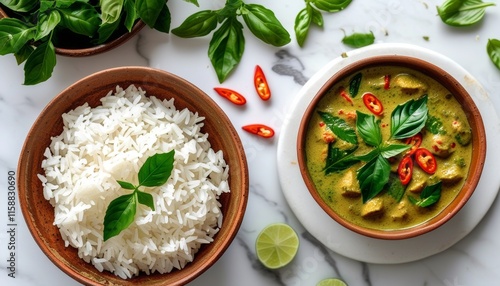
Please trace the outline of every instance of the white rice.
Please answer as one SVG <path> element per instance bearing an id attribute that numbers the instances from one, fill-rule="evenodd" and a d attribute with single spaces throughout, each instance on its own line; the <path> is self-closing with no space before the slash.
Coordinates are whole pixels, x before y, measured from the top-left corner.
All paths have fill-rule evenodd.
<path id="1" fill-rule="evenodd" d="M 44 154 L 46 158 L 42 164 L 45 174 L 38 175 L 43 185 L 45 198 L 54 206 L 55 216 L 54 224 L 58 226 L 66 245 L 77 248 L 79 256 L 85 261 L 91 263 L 100 271 L 107 270 L 124 279 L 137 275 L 141 271 L 149 274 L 154 272 L 167 273 L 175 269 L 180 269 L 193 260 L 195 254 L 202 244 L 210 243 L 222 224 L 222 216 L 218 197 L 224 192 L 229 192 L 228 175 L 229 167 L 224 160 L 222 151 L 214 152 L 207 139 L 209 135 L 200 132 L 204 118 L 186 109 L 176 110 L 173 99 L 161 101 L 153 96 L 146 97 L 144 91 L 132 85 L 125 90 L 119 87 L 101 100 L 102 105 L 92 109 L 86 104 L 63 115 L 64 127 L 63 132 L 54 138 Z M 146 159 L 154 154 L 167 152 L 175 149 L 174 169 L 167 183 L 160 187 L 141 189 L 153 195 L 156 211 L 142 205 L 138 205 L 135 221 L 117 236 L 103 242 L 103 221 L 107 207 L 112 200 L 132 191 L 122 189 L 115 180 L 121 180 L 137 184 L 137 174 Z"/>

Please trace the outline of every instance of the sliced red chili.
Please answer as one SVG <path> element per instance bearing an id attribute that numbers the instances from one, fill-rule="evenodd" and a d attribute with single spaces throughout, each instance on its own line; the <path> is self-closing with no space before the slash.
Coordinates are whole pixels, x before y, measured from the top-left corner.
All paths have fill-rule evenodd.
<path id="1" fill-rule="evenodd" d="M 252 124 L 250 125 L 246 125 L 242 127 L 242 129 L 250 133 L 266 138 L 270 138 L 274 136 L 274 131 L 271 127 L 261 124 Z"/>
<path id="2" fill-rule="evenodd" d="M 246 102 L 246 100 L 244 96 L 237 92 L 233 90 L 227 88 L 223 88 L 217 87 L 213 89 L 218 93 L 218 94 L 227 99 L 233 103 L 237 105 L 244 105 Z"/>
<path id="3" fill-rule="evenodd" d="M 387 90 L 390 88 L 390 82 L 391 78 L 390 75 L 385 75 L 384 78 L 384 89 Z"/>
<path id="4" fill-rule="evenodd" d="M 264 73 L 259 65 L 257 65 L 255 69 L 254 76 L 254 82 L 255 88 L 258 94 L 261 99 L 266 101 L 270 99 L 271 95 L 271 91 L 269 85 L 267 81 Z"/>
<path id="5" fill-rule="evenodd" d="M 405 144 L 409 145 L 411 146 L 409 150 L 404 154 L 406 155 L 411 155 L 415 153 L 415 152 L 420 146 L 422 142 L 422 135 L 421 133 L 417 133 L 417 134 L 405 140 Z"/>
<path id="6" fill-rule="evenodd" d="M 424 148 L 418 148 L 415 152 L 415 158 L 416 162 L 422 170 L 429 174 L 433 174 L 436 172 L 437 168 L 437 162 L 433 154 L 428 150 Z"/>
<path id="7" fill-rule="evenodd" d="M 398 172 L 399 178 L 401 182 L 403 185 L 407 185 L 410 181 L 412 176 L 413 170 L 413 161 L 411 157 L 412 156 L 404 156 L 398 166 Z"/>
<path id="8" fill-rule="evenodd" d="M 353 103 L 352 99 L 349 95 L 344 88 L 341 88 L 340 93 L 341 96 L 352 105 L 353 105 Z"/>
<path id="9" fill-rule="evenodd" d="M 381 102 L 376 96 L 369 92 L 367 92 L 363 94 L 363 101 L 365 105 L 370 111 L 371 112 L 376 115 L 381 115 L 383 112 L 383 106 Z"/>

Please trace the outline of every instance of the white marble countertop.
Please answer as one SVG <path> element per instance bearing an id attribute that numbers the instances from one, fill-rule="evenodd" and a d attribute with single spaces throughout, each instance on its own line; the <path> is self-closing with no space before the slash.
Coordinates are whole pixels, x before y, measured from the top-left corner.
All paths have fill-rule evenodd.
<path id="1" fill-rule="evenodd" d="M 245 31 L 246 45 L 242 60 L 234 73 L 222 84 L 218 82 L 207 55 L 209 38 L 183 39 L 146 28 L 137 36 L 122 46 L 105 54 L 84 58 L 57 57 L 57 65 L 50 81 L 34 86 L 23 86 L 23 70 L 16 63 L 12 55 L 0 57 L 0 126 L 2 134 L 0 153 L 0 285 L 78 285 L 48 260 L 35 243 L 26 227 L 18 204 L 16 216 L 16 268 L 15 278 L 8 277 L 8 244 L 10 239 L 7 206 L 8 173 L 16 170 L 19 153 L 29 128 L 45 105 L 59 92 L 82 77 L 104 69 L 120 66 L 148 66 L 165 70 L 185 78 L 202 89 L 214 99 L 228 115 L 239 132 L 247 155 L 250 177 L 250 193 L 246 215 L 236 239 L 219 261 L 210 269 L 188 285 L 314 285 L 323 278 L 334 277 L 342 278 L 350 285 L 436 285 L 453 286 L 498 284 L 500 275 L 496 268 L 498 264 L 500 204 L 497 199 L 475 229 L 462 240 L 441 253 L 413 262 L 401 264 L 373 264 L 352 260 L 329 250 L 304 229 L 289 207 L 283 195 L 277 172 L 277 142 L 288 107 L 305 82 L 328 62 L 351 49 L 340 42 L 345 33 L 373 31 L 377 43 L 408 43 L 427 48 L 447 56 L 469 71 L 483 85 L 498 114 L 500 110 L 500 73 L 490 61 L 486 52 L 487 38 L 500 38 L 500 6 L 489 7 L 483 21 L 474 27 L 454 28 L 444 25 L 438 16 L 435 8 L 442 0 L 412 0 L 366 1 L 356 0 L 343 12 L 332 14 L 324 13 L 325 26 L 323 30 L 316 28 L 311 30 L 305 45 L 301 48 L 296 44 L 293 29 L 295 15 L 304 7 L 304 1 L 297 0 L 279 1 L 254 0 L 247 3 L 260 3 L 273 10 L 292 36 L 292 43 L 280 48 L 265 45 Z M 263 227 L 274 222 L 286 222 L 293 226 L 300 235 L 301 244 L 298 255 L 291 265 L 276 271 L 265 270 L 255 258 L 254 239 Z M 176 27 L 189 15 L 201 9 L 214 9 L 220 7 L 225 1 L 200 0 L 200 9 L 183 1 L 169 1 L 173 19 L 172 27 Z M 252 77 L 256 63 L 265 71 L 273 93 L 271 101 L 264 103 L 254 95 Z M 238 108 L 216 95 L 212 89 L 216 86 L 225 86 L 248 94 L 246 107 Z M 273 140 L 263 140 L 242 131 L 240 127 L 251 123 L 264 123 L 273 127 L 278 134 Z"/>

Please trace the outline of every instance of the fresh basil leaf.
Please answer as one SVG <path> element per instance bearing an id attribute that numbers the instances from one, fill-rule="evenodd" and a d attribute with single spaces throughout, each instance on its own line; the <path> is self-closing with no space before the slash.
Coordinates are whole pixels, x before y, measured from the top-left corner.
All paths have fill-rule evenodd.
<path id="1" fill-rule="evenodd" d="M 368 162 L 372 160 L 376 157 L 380 155 L 380 150 L 377 148 L 376 148 L 365 154 L 355 156 L 357 157 L 355 158 L 359 160 L 359 161 Z"/>
<path id="2" fill-rule="evenodd" d="M 56 64 L 56 58 L 55 49 L 51 41 L 47 41 L 39 45 L 30 55 L 27 59 L 24 68 L 25 79 L 24 82 L 25 85 L 33 85 L 45 81 L 50 78 L 51 75 Z"/>
<path id="3" fill-rule="evenodd" d="M 311 0 L 311 1 L 314 5 L 316 7 L 321 10 L 329 12 L 337 12 L 342 10 L 346 8 L 352 1 L 353 0 Z"/>
<path id="4" fill-rule="evenodd" d="M 56 1 L 51 1 L 43 0 L 41 1 L 40 2 L 40 6 L 38 11 L 40 16 L 41 13 L 43 13 L 56 6 Z"/>
<path id="5" fill-rule="evenodd" d="M 405 193 L 406 190 L 405 185 L 402 184 L 401 181 L 397 175 L 391 173 L 389 177 L 387 193 L 392 197 L 393 197 L 395 201 L 400 202 L 403 197 Z"/>
<path id="6" fill-rule="evenodd" d="M 31 45 L 27 44 L 14 54 L 16 59 L 17 64 L 19 65 L 26 61 L 28 57 L 29 57 L 34 50 L 34 49 Z"/>
<path id="7" fill-rule="evenodd" d="M 375 39 L 375 38 L 372 32 L 368 33 L 354 33 L 350 35 L 346 35 L 342 40 L 342 43 L 355 48 L 358 48 L 370 45 L 374 43 Z"/>
<path id="8" fill-rule="evenodd" d="M 134 220 L 136 212 L 136 198 L 135 193 L 131 193 L 133 194 L 124 195 L 117 198 L 112 201 L 107 208 L 103 223 L 104 227 L 103 233 L 104 241 L 119 234 L 123 230 L 127 228 Z"/>
<path id="9" fill-rule="evenodd" d="M 155 211 L 155 206 L 154 202 L 153 197 L 151 194 L 140 191 L 136 191 L 137 197 L 139 203 L 145 205 L 149 207 L 154 211 Z"/>
<path id="10" fill-rule="evenodd" d="M 480 21 L 484 17 L 485 13 L 485 9 L 489 6 L 494 6 L 496 3 L 485 3 L 481 0 L 446 0 L 441 6 L 437 6 L 437 11 L 442 21 L 447 24 L 453 26 L 469 26 L 474 24 Z"/>
<path id="11" fill-rule="evenodd" d="M 355 129 L 348 125 L 346 121 L 341 118 L 332 115 L 326 112 L 318 111 L 318 113 L 327 127 L 340 139 L 352 144 L 356 144 L 358 143 Z"/>
<path id="12" fill-rule="evenodd" d="M 433 134 L 446 134 L 446 130 L 444 129 L 443 124 L 440 119 L 434 116 L 428 115 L 428 119 L 426 120 L 425 127 L 427 130 L 428 131 Z"/>
<path id="13" fill-rule="evenodd" d="M 318 27 L 323 28 L 324 26 L 324 22 L 323 17 L 320 11 L 314 8 L 313 6 L 309 5 L 311 8 L 311 19 L 312 23 L 316 24 Z"/>
<path id="14" fill-rule="evenodd" d="M 175 152 L 175 149 L 167 153 L 159 153 L 152 156 L 147 159 L 140 169 L 138 175 L 139 185 L 149 187 L 160 186 L 166 183 L 172 172 Z"/>
<path id="15" fill-rule="evenodd" d="M 417 100 L 412 99 L 403 104 L 398 105 L 393 111 L 391 115 L 391 139 L 403 139 L 411 137 L 418 133 L 425 125 L 427 118 L 428 114 L 427 101 L 427 94 L 425 96 Z"/>
<path id="16" fill-rule="evenodd" d="M 326 165 L 324 169 L 325 175 L 335 172 L 344 170 L 359 162 L 360 160 L 353 156 L 353 152 L 357 149 L 358 146 L 354 146 L 353 148 L 345 150 L 340 149 L 333 146 L 333 144 L 329 144 L 328 147 L 326 162 Z"/>
<path id="17" fill-rule="evenodd" d="M 197 6 L 198 8 L 199 6 L 199 4 L 197 0 L 183 0 L 186 2 L 191 3 Z"/>
<path id="18" fill-rule="evenodd" d="M 442 184 L 443 183 L 439 182 L 433 185 L 427 186 L 421 191 L 420 198 L 421 199 L 417 200 L 409 195 L 408 198 L 410 202 L 420 207 L 427 207 L 432 205 L 439 201 L 439 200 L 441 196 L 441 186 Z"/>
<path id="19" fill-rule="evenodd" d="M 168 33 L 170 32 L 171 16 L 170 11 L 167 5 L 165 4 L 164 4 L 160 13 L 154 26 L 154 29 L 161 32 Z"/>
<path id="20" fill-rule="evenodd" d="M 288 31 L 285 29 L 272 11 L 261 5 L 255 4 L 243 4 L 244 10 L 242 15 L 245 22 L 250 31 L 259 39 L 268 44 L 278 47 L 288 44 L 291 40 Z"/>
<path id="21" fill-rule="evenodd" d="M 208 54 L 220 82 L 223 82 L 240 61 L 244 51 L 245 41 L 243 33 L 243 26 L 237 21 L 235 17 L 230 17 L 224 21 L 220 27 L 215 31 L 209 44 L 209 49 Z"/>
<path id="22" fill-rule="evenodd" d="M 108 23 L 102 23 L 99 28 L 97 32 L 99 36 L 97 40 L 94 42 L 97 44 L 102 44 L 106 42 L 113 34 L 118 28 L 120 24 L 120 21 L 114 21 L 116 22 Z"/>
<path id="23" fill-rule="evenodd" d="M 100 0 L 101 17 L 103 24 L 108 24 L 116 22 L 120 18 L 123 8 L 124 4 L 124 0 Z"/>
<path id="24" fill-rule="evenodd" d="M 29 12 L 35 8 L 38 4 L 40 0 L 0 0 L 0 4 L 4 5 L 5 6 L 11 10 L 18 12 Z"/>
<path id="25" fill-rule="evenodd" d="M 382 146 L 380 149 L 380 153 L 383 157 L 388 159 L 389 158 L 396 156 L 401 153 L 409 149 L 410 147 L 409 145 L 405 144 L 390 144 L 392 145 Z"/>
<path id="26" fill-rule="evenodd" d="M 36 31 L 36 27 L 31 27 L 24 23 L 20 20 L 13 18 L 2 18 L 0 21 L 0 55 L 5 55 L 11 53 L 16 53 L 30 40 L 34 38 Z"/>
<path id="27" fill-rule="evenodd" d="M 135 6 L 137 13 L 144 23 L 146 23 L 149 27 L 153 28 L 154 27 L 162 9 L 165 4 L 165 0 L 136 0 Z"/>
<path id="28" fill-rule="evenodd" d="M 39 20 L 37 26 L 36 36 L 35 36 L 34 40 L 37 41 L 50 34 L 60 22 L 61 21 L 61 17 L 60 13 L 56 10 L 52 10 L 47 16 L 47 14 L 43 14 L 39 16 Z"/>
<path id="29" fill-rule="evenodd" d="M 373 159 L 367 163 L 357 171 L 357 178 L 360 184 L 360 188 L 361 190 L 363 203 L 365 203 L 374 197 L 382 191 L 384 187 L 387 183 L 389 179 L 390 171 L 390 165 L 388 161 L 382 156 L 378 156 Z"/>
<path id="30" fill-rule="evenodd" d="M 357 115 L 356 122 L 356 127 L 359 134 L 366 144 L 376 147 L 380 146 L 382 142 L 382 136 L 381 131 L 378 120 L 376 120 L 375 116 L 366 114 L 356 110 Z"/>
<path id="31" fill-rule="evenodd" d="M 58 8 L 58 10 L 61 14 L 62 19 L 61 23 L 62 25 L 75 33 L 91 37 L 95 35 L 101 23 L 100 15 L 93 6 L 87 3 L 80 2 L 76 2 L 67 8 Z"/>
<path id="32" fill-rule="evenodd" d="M 130 190 L 134 190 L 137 188 L 134 185 L 128 182 L 117 180 L 118 183 L 122 188 Z"/>
<path id="33" fill-rule="evenodd" d="M 312 8 L 309 3 L 307 3 L 305 8 L 300 11 L 297 15 L 295 19 L 294 29 L 298 45 L 302 47 L 307 37 L 311 23 L 312 19 L 312 11 L 311 13 Z"/>
<path id="34" fill-rule="evenodd" d="M 173 34 L 180 37 L 187 38 L 199 37 L 207 35 L 213 30 L 217 27 L 218 20 L 217 11 L 205 10 L 193 14 L 188 17 L 180 26 L 172 30 Z"/>
<path id="35" fill-rule="evenodd" d="M 134 0 L 125 0 L 123 9 L 124 9 L 126 16 L 125 15 L 124 25 L 127 29 L 130 32 L 135 24 L 135 23 L 138 18 L 137 12 L 135 8 L 135 4 Z"/>
<path id="36" fill-rule="evenodd" d="M 360 85 L 362 80 L 362 74 L 363 73 L 359 72 L 350 79 L 349 84 L 349 92 L 352 98 L 353 96 L 353 98 L 358 95 Z"/>
<path id="37" fill-rule="evenodd" d="M 496 39 L 489 39 L 487 45 L 487 52 L 491 60 L 498 69 L 500 69 L 500 40 Z"/>

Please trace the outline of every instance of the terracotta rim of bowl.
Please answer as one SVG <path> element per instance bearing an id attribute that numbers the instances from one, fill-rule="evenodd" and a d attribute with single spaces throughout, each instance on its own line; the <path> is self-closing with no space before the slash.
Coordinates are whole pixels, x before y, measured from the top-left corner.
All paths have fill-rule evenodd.
<path id="1" fill-rule="evenodd" d="M 434 230 L 448 221 L 462 208 L 474 192 L 480 178 L 486 154 L 486 136 L 482 118 L 476 105 L 468 93 L 458 81 L 445 71 L 431 63 L 414 57 L 397 55 L 388 55 L 370 57 L 355 62 L 343 68 L 331 76 L 314 97 L 305 112 L 299 126 L 297 141 L 297 153 L 300 171 L 306 186 L 313 198 L 328 215 L 341 225 L 359 234 L 374 238 L 389 240 L 407 239 L 421 235 Z M 473 143 L 472 161 L 467 178 L 463 188 L 454 200 L 436 216 L 429 220 L 416 226 L 404 229 L 391 231 L 372 229 L 358 226 L 345 220 L 337 214 L 322 200 L 310 178 L 307 171 L 305 149 L 305 136 L 309 122 L 316 106 L 321 99 L 323 94 L 333 87 L 336 82 L 364 68 L 385 65 L 408 67 L 424 73 L 437 81 L 448 89 L 462 105 L 468 107 L 465 111 L 473 133 Z"/>
<path id="2" fill-rule="evenodd" d="M 145 25 L 143 21 L 139 20 L 133 27 L 131 31 L 122 35 L 111 41 L 96 46 L 85 48 L 78 49 L 74 49 L 55 47 L 55 53 L 63 56 L 74 57 L 84 57 L 98 54 L 103 53 L 112 49 L 116 48 L 120 46 L 140 32 Z M 0 7 L 0 19 L 9 17 L 5 11 Z"/>
<path id="3" fill-rule="evenodd" d="M 95 73 L 76 82 L 57 95 L 42 111 L 32 126 L 22 148 L 17 171 L 18 191 L 21 210 L 29 230 L 35 241 L 48 258 L 60 269 L 78 282 L 88 285 L 99 285 L 103 284 L 124 285 L 182 285 L 190 282 L 207 270 L 222 256 L 236 236 L 242 222 L 247 205 L 249 180 L 247 162 L 246 157 L 238 133 L 223 110 L 207 95 L 200 89 L 184 79 L 164 71 L 145 67 L 119 67 Z M 54 209 L 41 193 L 37 193 L 38 197 L 42 196 L 33 206 L 28 203 L 33 200 L 33 189 L 41 190 L 41 185 L 36 176 L 41 168 L 38 163 L 43 159 L 43 154 L 34 151 L 37 145 L 45 147 L 45 143 L 39 141 L 31 135 L 34 130 L 41 130 L 46 138 L 57 134 L 50 134 L 50 125 L 54 120 L 43 121 L 44 117 L 53 114 L 60 114 L 86 102 L 86 96 L 95 90 L 104 96 L 118 85 L 125 87 L 132 83 L 139 87 L 141 82 L 146 86 L 162 89 L 168 88 L 170 92 L 185 94 L 200 94 L 208 107 L 218 117 L 212 117 L 211 122 L 227 126 L 227 128 L 214 127 L 213 129 L 225 130 L 223 135 L 228 137 L 222 140 L 219 144 L 229 141 L 227 148 L 234 150 L 233 158 L 229 160 L 224 153 L 225 162 L 239 162 L 232 168 L 229 182 L 232 192 L 222 194 L 220 199 L 223 204 L 222 211 L 225 215 L 222 226 L 211 244 L 204 245 L 196 255 L 194 261 L 188 264 L 180 271 L 174 269 L 171 273 L 161 274 L 141 275 L 125 280 L 107 271 L 99 272 L 93 265 L 78 258 L 77 249 L 72 247 L 64 247 L 64 243 L 59 234 L 58 228 L 52 224 L 54 217 L 41 216 L 42 208 Z M 200 97 L 196 96 L 190 97 L 180 105 L 189 105 L 199 101 Z M 58 107 L 56 103 L 62 101 L 73 101 L 72 105 L 67 108 Z M 51 229 L 51 233 L 42 237 L 41 231 L 43 226 Z M 107 91 L 94 85 L 104 80 Z M 51 245 L 60 242 L 64 250 L 58 250 Z M 171 85 L 172 81 L 176 80 L 177 84 Z M 81 89 L 89 89 L 82 93 Z M 154 80 L 160 79 L 159 84 Z"/>

